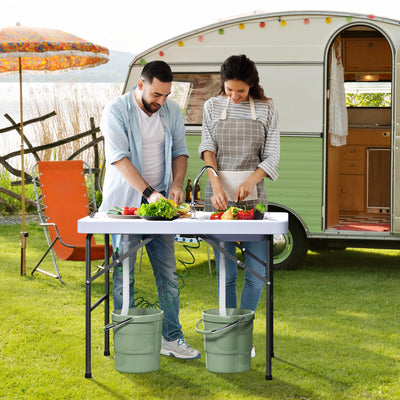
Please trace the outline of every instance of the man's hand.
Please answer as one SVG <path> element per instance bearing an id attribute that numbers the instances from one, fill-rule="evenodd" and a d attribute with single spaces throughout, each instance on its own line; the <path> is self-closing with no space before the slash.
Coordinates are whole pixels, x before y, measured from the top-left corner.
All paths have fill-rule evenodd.
<path id="1" fill-rule="evenodd" d="M 162 198 L 164 198 L 164 196 L 160 193 L 156 191 L 154 191 L 147 199 L 148 203 L 156 202 L 157 201 Z"/>
<path id="2" fill-rule="evenodd" d="M 177 205 L 181 204 L 184 202 L 185 198 L 185 196 L 182 190 L 182 188 L 172 185 L 169 191 L 169 193 L 170 199 L 174 200 Z"/>

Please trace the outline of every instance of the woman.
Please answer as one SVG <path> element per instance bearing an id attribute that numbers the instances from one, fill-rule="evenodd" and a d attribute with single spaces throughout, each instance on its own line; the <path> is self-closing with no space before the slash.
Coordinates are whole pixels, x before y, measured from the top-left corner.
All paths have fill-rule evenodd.
<path id="1" fill-rule="evenodd" d="M 205 164 L 214 167 L 219 173 L 218 178 L 208 169 L 209 180 L 205 195 L 205 211 L 224 210 L 229 206 L 240 204 L 240 207 L 253 208 L 262 201 L 267 207 L 267 197 L 264 185 L 264 178 L 275 180 L 278 176 L 277 172 L 280 150 L 280 138 L 277 112 L 272 100 L 266 97 L 259 81 L 259 76 L 255 63 L 244 55 L 235 55 L 228 58 L 221 66 L 221 88 L 218 96 L 210 99 L 205 103 L 203 113 L 202 140 L 199 149 L 199 153 Z M 256 311 L 263 287 L 263 282 L 246 269 L 244 285 L 241 293 L 240 308 Z M 237 265 L 225 256 L 226 274 L 226 308 L 237 308 L 236 291 Z M 266 240 L 255 242 L 243 242 L 245 249 L 265 262 L 266 258 Z M 250 256 L 246 256 L 245 264 L 260 275 L 265 276 L 265 267 Z M 233 242 L 227 242 L 223 245 L 232 255 L 236 255 L 236 248 Z M 215 258 L 219 272 L 219 253 L 214 249 Z"/>

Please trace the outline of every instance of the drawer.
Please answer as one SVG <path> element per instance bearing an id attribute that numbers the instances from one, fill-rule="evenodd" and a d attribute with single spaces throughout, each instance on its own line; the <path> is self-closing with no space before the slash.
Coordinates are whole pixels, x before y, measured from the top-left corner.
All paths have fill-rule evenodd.
<path id="1" fill-rule="evenodd" d="M 347 146 L 343 146 L 345 147 L 355 145 L 365 145 L 370 147 L 375 146 L 390 147 L 390 143 L 391 133 L 390 129 L 349 129 L 349 133 L 347 139 Z"/>
<path id="2" fill-rule="evenodd" d="M 365 150 L 364 146 L 351 145 L 347 145 L 340 148 L 340 158 L 342 163 L 345 160 L 360 161 L 364 162 L 365 158 Z"/>
<path id="3" fill-rule="evenodd" d="M 364 160 L 347 160 L 347 159 L 341 161 L 339 169 L 340 174 L 358 174 L 362 175 L 364 174 L 365 166 Z"/>

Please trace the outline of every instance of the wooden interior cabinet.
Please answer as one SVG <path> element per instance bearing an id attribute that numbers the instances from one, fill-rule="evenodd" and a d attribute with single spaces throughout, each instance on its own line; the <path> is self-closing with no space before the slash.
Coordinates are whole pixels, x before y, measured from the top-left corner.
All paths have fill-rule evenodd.
<path id="1" fill-rule="evenodd" d="M 346 145 L 340 148 L 340 161 L 339 196 L 339 207 L 340 211 L 348 211 L 361 212 L 364 210 L 365 178 L 365 150 L 363 145 Z"/>
<path id="2" fill-rule="evenodd" d="M 367 151 L 367 167 L 368 171 L 367 182 L 367 209 L 371 211 L 378 210 L 388 210 L 390 207 L 390 149 L 378 148 L 369 148 Z"/>
<path id="3" fill-rule="evenodd" d="M 340 186 L 339 203 L 340 211 L 344 211 L 361 212 L 364 210 L 364 190 L 365 184 L 364 175 L 342 175 L 340 179 L 341 183 Z"/>
<path id="4" fill-rule="evenodd" d="M 371 38 L 367 39 L 361 38 L 346 38 L 344 41 L 344 67 L 346 72 L 363 72 L 367 73 L 386 72 L 391 71 L 392 65 L 391 51 L 387 40 L 383 38 Z"/>
<path id="5" fill-rule="evenodd" d="M 370 212 L 382 212 L 381 209 L 390 209 L 390 131 L 379 129 L 349 129 L 349 132 L 346 145 L 339 148 L 339 176 L 338 180 L 339 202 L 339 212 L 347 214 L 353 213 L 358 214 L 364 214 Z"/>

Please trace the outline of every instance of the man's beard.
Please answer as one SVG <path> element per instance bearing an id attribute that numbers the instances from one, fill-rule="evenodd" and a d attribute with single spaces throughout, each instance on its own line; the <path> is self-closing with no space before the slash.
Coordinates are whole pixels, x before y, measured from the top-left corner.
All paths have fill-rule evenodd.
<path id="1" fill-rule="evenodd" d="M 155 109 L 154 105 L 153 108 L 150 103 L 148 103 L 144 97 L 143 95 L 141 100 L 143 105 L 143 106 L 146 110 L 147 111 L 152 114 L 158 111 L 159 107 Z"/>

